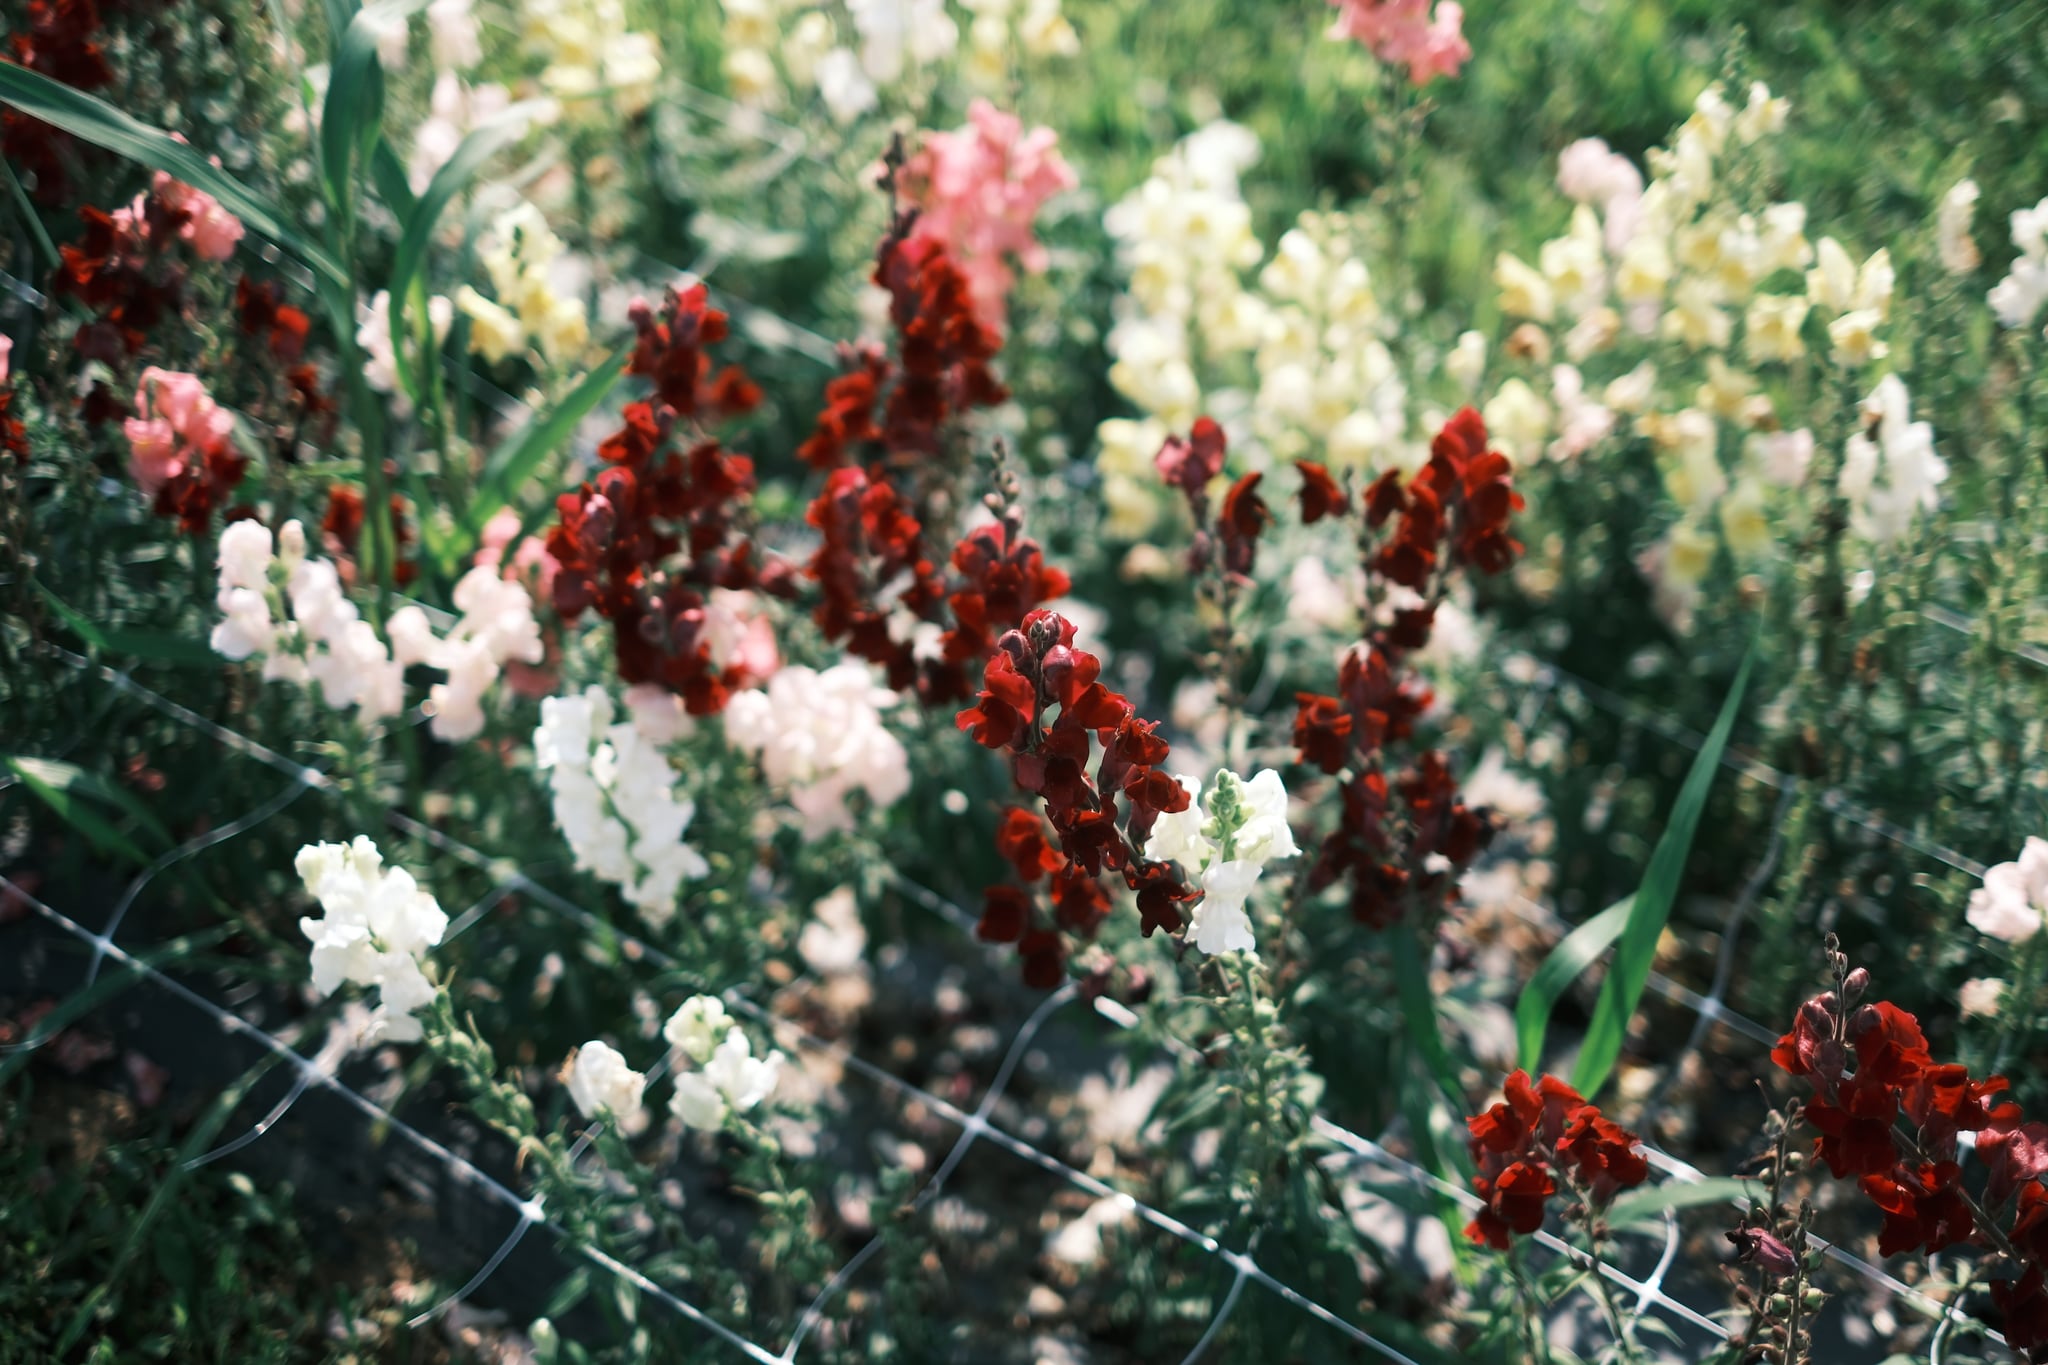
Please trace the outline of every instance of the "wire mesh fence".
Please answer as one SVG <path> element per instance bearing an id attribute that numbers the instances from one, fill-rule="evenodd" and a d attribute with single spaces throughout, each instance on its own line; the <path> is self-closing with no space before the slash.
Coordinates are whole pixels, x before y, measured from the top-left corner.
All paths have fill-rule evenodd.
<path id="1" fill-rule="evenodd" d="M 339 1078 L 340 1058 L 332 1048 L 308 1052 L 181 982 L 119 936 L 129 912 L 152 881 L 177 863 L 254 829 L 310 792 L 331 795 L 338 789 L 331 776 L 199 715 L 110 666 L 51 646 L 51 659 L 286 777 L 276 795 L 155 859 L 120 895 L 97 930 L 2 876 L 0 888 L 86 948 L 83 992 L 106 966 L 148 980 L 213 1021 L 226 1037 L 240 1038 L 284 1060 L 293 1075 L 286 1093 L 243 1133 L 190 1160 L 193 1167 L 231 1156 L 276 1130 L 299 1099 L 315 1090 L 334 1095 L 497 1204 L 512 1220 L 501 1241 L 456 1290 L 414 1318 L 418 1326 L 482 1290 L 528 1233 L 540 1228 L 563 1240 L 572 1254 L 663 1304 L 685 1322 L 751 1360 L 786 1363 L 798 1359 L 839 1297 L 883 1247 L 879 1234 L 863 1242 L 829 1278 L 780 1344 L 751 1339 L 652 1276 L 589 1243 L 569 1237 L 539 1200 L 525 1195 Z M 991 1147 L 1093 1197 L 1113 1201 L 1132 1217 L 1214 1259 L 1230 1275 L 1208 1326 L 1186 1358 L 1202 1359 L 1250 1286 L 1282 1300 L 1378 1358 L 1404 1363 L 1412 1357 L 1259 1265 L 1255 1238 L 1236 1248 L 1068 1163 L 995 1119 L 1020 1064 L 1049 1024 L 1081 1003 L 1079 984 L 1071 983 L 1043 999 L 1012 1035 L 993 1079 L 971 1109 L 931 1092 L 837 1042 L 820 1038 L 742 990 L 725 992 L 728 1008 L 767 1029 L 784 1045 L 823 1055 L 902 1102 L 913 1102 L 958 1131 L 944 1158 L 911 1199 L 912 1211 L 930 1206 L 977 1145 Z M 519 895 L 578 926 L 617 935 L 633 960 L 672 970 L 684 965 L 498 856 L 401 810 L 388 813 L 393 830 L 436 847 L 489 877 L 491 887 L 450 921 L 449 940 L 472 931 L 507 897 Z M 1639 1306 L 1718 1340 L 1729 1330 L 1712 1312 L 1685 1303 L 1666 1286 L 1681 1239 L 1678 1220 L 1666 1211 L 1653 1265 L 1643 1276 L 1588 1256 L 1547 1231 L 1533 1238 L 1544 1250 L 1598 1274 Z M 1467 1189 L 1319 1113 L 1313 1127 L 1341 1153 L 1333 1166 L 1379 1173 L 1475 1209 L 1482 1202 Z M 1769 1047 L 1778 1033 L 1727 1005 L 1725 977 L 1704 995 L 1658 973 L 1650 985 L 1662 998 L 1755 1045 Z M 1958 1316 L 1955 1308 L 1838 1245 L 1815 1241 L 1837 1266 L 1930 1316 Z M 1546 665 L 1535 666 L 1537 686 L 1579 688 L 1588 699 L 1679 744 L 1697 746 L 1701 737 L 1667 721 L 1648 721 L 1601 689 Z M 1969 870 L 1972 862 L 1956 852 L 1900 831 L 1843 799 L 1828 808 L 1845 820 L 1952 867 Z M 976 917 L 936 892 L 899 875 L 898 890 L 929 912 L 970 933 Z M 1708 1178 L 1697 1166 L 1646 1144 L 1652 1166 L 1664 1180 L 1693 1184 Z M 1745 778 L 1787 792 L 1797 780 L 1751 759 L 1731 756 L 1727 763 Z M 1094 1016 L 1122 1030 L 1140 1023 L 1127 1008 L 1105 997 L 1087 1002 Z M 1565 931 L 1552 910 L 1520 896 L 1515 911 L 1551 933 Z M 597 1133 L 587 1129 L 572 1149 L 572 1163 L 586 1157 Z M 41 1047 L 58 1031 L 48 1027 L 16 1048 Z M 1979 1324 L 1987 1340 L 2003 1343 L 2002 1336 Z"/>

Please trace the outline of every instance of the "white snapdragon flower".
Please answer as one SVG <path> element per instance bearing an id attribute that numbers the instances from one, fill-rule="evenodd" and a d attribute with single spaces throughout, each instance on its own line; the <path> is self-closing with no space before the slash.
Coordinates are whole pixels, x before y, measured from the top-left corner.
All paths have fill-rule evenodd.
<path id="1" fill-rule="evenodd" d="M 393 414 L 402 419 L 411 414 L 411 402 L 398 382 L 388 290 L 380 290 L 359 311 L 359 325 L 356 340 L 365 357 L 362 373 L 370 389 L 389 395 Z M 445 339 L 453 321 L 453 308 L 446 296 L 434 295 L 428 299 L 428 316 L 436 345 Z"/>
<path id="2" fill-rule="evenodd" d="M 1998 1014 L 2006 989 L 2006 983 L 1996 978 L 1975 978 L 1964 982 L 1959 990 L 1958 1003 L 1963 1017 L 1995 1018 Z"/>
<path id="3" fill-rule="evenodd" d="M 847 126 L 879 105 L 878 92 L 856 56 L 849 48 L 835 47 L 824 53 L 815 63 L 814 74 L 819 96 L 834 121 Z"/>
<path id="4" fill-rule="evenodd" d="M 853 886 L 842 886 L 812 904 L 812 918 L 801 930 L 798 942 L 799 954 L 810 968 L 822 976 L 839 976 L 859 971 L 865 957 L 868 937 L 860 918 L 858 902 Z"/>
<path id="5" fill-rule="evenodd" d="M 700 1071 L 678 1073 L 670 1108 L 677 1118 L 690 1127 L 703 1130 L 720 1129 L 731 1116 L 748 1112 L 770 1096 L 777 1083 L 784 1057 L 773 1049 L 764 1058 L 754 1058 L 745 1032 L 734 1026 L 714 1048 Z"/>
<path id="6" fill-rule="evenodd" d="M 1465 393 L 1470 394 L 1476 389 L 1485 369 L 1487 357 L 1486 337 L 1476 331 L 1469 330 L 1461 334 L 1443 361 L 1443 369 Z"/>
<path id="7" fill-rule="evenodd" d="M 631 1068 L 620 1053 L 604 1042 L 592 1040 L 576 1050 L 566 1067 L 566 1083 L 572 1100 L 587 1119 L 608 1115 L 615 1120 L 626 1119 L 640 1111 L 646 1080 L 644 1074 Z"/>
<path id="8" fill-rule="evenodd" d="M 1243 786 L 1241 798 L 1242 821 L 1235 833 L 1235 852 L 1238 859 L 1260 867 L 1271 860 L 1296 856 L 1300 851 L 1293 840 L 1288 820 L 1288 795 L 1276 770 L 1264 768 Z"/>
<path id="9" fill-rule="evenodd" d="M 270 605 L 269 572 L 273 560 L 271 532 L 258 521 L 244 519 L 223 529 L 218 551 L 219 585 L 216 601 L 224 619 L 214 627 L 209 641 L 214 651 L 235 662 L 270 653 L 276 644 L 277 628 Z"/>
<path id="10" fill-rule="evenodd" d="M 478 23 L 472 11 L 472 0 L 430 0 L 425 9 L 433 60 L 436 67 L 444 71 L 469 69 L 482 60 Z"/>
<path id="11" fill-rule="evenodd" d="M 1203 873 L 1201 883 L 1204 895 L 1192 910 L 1186 936 L 1205 955 L 1239 951 L 1255 953 L 1257 945 L 1246 903 L 1262 871 L 1259 864 L 1241 859 L 1216 863 Z"/>
<path id="12" fill-rule="evenodd" d="M 1547 448 L 1552 459 L 1568 459 L 1583 454 L 1611 434 L 1616 424 L 1616 416 L 1612 409 L 1588 396 L 1582 371 L 1571 365 L 1559 365 L 1552 369 L 1552 397 L 1557 413 L 1557 438 Z"/>
<path id="13" fill-rule="evenodd" d="M 1970 274 L 1982 263 L 1981 253 L 1970 233 L 1980 190 L 1974 180 L 1966 178 L 1952 187 L 1940 202 L 1937 218 L 1937 254 L 1943 269 L 1953 275 Z"/>
<path id="14" fill-rule="evenodd" d="M 679 778 L 660 749 L 665 740 L 649 737 L 633 720 L 613 724 L 614 706 L 603 688 L 593 687 L 582 694 L 544 700 L 541 722 L 534 735 L 536 766 L 549 774 L 554 820 L 571 848 L 577 867 L 617 887 L 651 924 L 663 925 L 673 916 L 682 883 L 708 875 L 709 864 L 683 839 L 695 814 L 694 802 L 679 792 Z"/>
<path id="15" fill-rule="evenodd" d="M 1143 850 L 1144 858 L 1153 861 L 1176 861 L 1191 871 L 1199 871 L 1215 853 L 1215 845 L 1203 832 L 1209 817 L 1200 804 L 1201 784 L 1198 779 L 1185 775 L 1175 775 L 1175 780 L 1189 796 L 1189 805 L 1179 812 L 1163 812 L 1156 819 Z"/>
<path id="16" fill-rule="evenodd" d="M 821 672 L 797 665 L 779 669 L 762 688 L 735 692 L 723 714 L 726 738 L 734 747 L 759 759 L 768 784 L 785 792 L 798 815 L 806 841 L 854 828 L 849 797 L 860 790 L 877 809 L 887 809 L 908 792 L 910 784 L 908 758 L 900 741 L 883 725 L 883 713 L 897 702 L 896 694 L 876 684 L 868 664 L 852 660 Z"/>
<path id="17" fill-rule="evenodd" d="M 1267 862 L 1299 854 L 1288 823 L 1288 797 L 1277 771 L 1265 769 L 1247 783 L 1226 770 L 1219 773 L 1205 801 L 1198 779 L 1179 774 L 1174 778 L 1191 797 L 1187 810 L 1160 814 L 1143 851 L 1146 859 L 1176 861 L 1192 877 L 1198 877 L 1205 896 L 1193 909 L 1186 940 L 1207 954 L 1257 949 L 1246 902 Z"/>
<path id="18" fill-rule="evenodd" d="M 437 992 L 422 968 L 425 952 L 442 941 L 449 918 L 403 868 L 384 869 L 381 855 L 372 840 L 360 836 L 348 845 L 325 843 L 303 846 L 295 860 L 295 871 L 322 908 L 322 918 L 301 918 L 300 928 L 312 944 L 310 959 L 313 988 L 324 997 L 348 982 L 379 991 L 379 1003 L 369 1035 L 397 1042 L 417 1040 L 423 1033 L 414 1013 L 432 1002 Z"/>
<path id="19" fill-rule="evenodd" d="M 1908 530 L 1916 514 L 1939 507 L 1939 486 L 1948 478 L 1948 465 L 1935 451 L 1931 425 L 1925 421 L 1910 421 L 1909 394 L 1896 374 L 1884 376 L 1863 406 L 1867 428 L 1847 439 L 1839 485 L 1851 508 L 1852 527 L 1862 536 L 1881 543 L 1896 540 Z"/>
<path id="20" fill-rule="evenodd" d="M 218 548 L 217 565 L 223 586 L 261 591 L 267 586 L 269 567 L 273 560 L 273 539 L 270 530 L 259 521 L 251 519 L 231 523 L 223 529 Z"/>
<path id="21" fill-rule="evenodd" d="M 2028 837 L 2017 860 L 1997 865 L 1986 871 L 1982 886 L 1971 894 L 1967 914 L 1968 922 L 1981 933 L 2008 943 L 2024 942 L 2041 929 L 2048 914 L 2048 839 Z"/>
<path id="22" fill-rule="evenodd" d="M 732 1026 L 732 1022 L 721 1000 L 717 996 L 699 995 L 684 1002 L 664 1024 L 664 1037 L 672 1046 L 700 1065 L 708 1061 L 719 1043 Z"/>
<path id="23" fill-rule="evenodd" d="M 2020 254 L 2013 262 L 2007 274 L 1989 293 L 1988 301 L 2002 326 L 2010 328 L 2030 327 L 2048 301 L 2048 198 L 2031 208 L 2018 210 L 2011 214 L 2011 239 Z"/>

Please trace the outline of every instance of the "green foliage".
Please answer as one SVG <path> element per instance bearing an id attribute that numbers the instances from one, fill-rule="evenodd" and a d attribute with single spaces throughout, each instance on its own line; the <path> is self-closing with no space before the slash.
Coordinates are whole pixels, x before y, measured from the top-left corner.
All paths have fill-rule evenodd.
<path id="1" fill-rule="evenodd" d="M 1603 981 L 1600 996 L 1573 1073 L 1573 1086 L 1592 1099 L 1608 1080 L 1644 991 L 1682 879 L 1695 834 L 1747 687 L 1755 649 L 1745 657 L 1713 728 L 1695 760 L 1640 885 L 1629 900 L 1626 921 L 1618 937 L 1614 963 Z"/>

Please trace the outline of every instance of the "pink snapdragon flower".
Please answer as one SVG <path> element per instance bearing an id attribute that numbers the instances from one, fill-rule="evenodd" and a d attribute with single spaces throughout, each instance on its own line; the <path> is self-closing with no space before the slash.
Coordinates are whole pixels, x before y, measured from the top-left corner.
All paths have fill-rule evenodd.
<path id="1" fill-rule="evenodd" d="M 246 231 L 241 221 L 222 207 L 214 197 L 176 180 L 160 170 L 153 178 L 152 188 L 159 200 L 171 213 L 183 217 L 178 233 L 202 259 L 218 262 L 228 260 Z"/>
<path id="2" fill-rule="evenodd" d="M 188 243 L 199 258 L 219 263 L 230 258 L 245 232 L 244 225 L 212 196 L 159 171 L 154 174 L 149 195 L 137 195 L 130 205 L 114 210 L 111 217 L 119 233 L 145 242 L 152 237 L 152 229 L 175 223 L 178 237 Z"/>
<path id="3" fill-rule="evenodd" d="M 154 497 L 165 483 L 227 448 L 232 426 L 231 414 L 215 405 L 197 376 L 150 367 L 143 372 L 135 399 L 136 417 L 126 419 L 123 426 L 131 447 L 130 472 L 144 493 Z"/>
<path id="4" fill-rule="evenodd" d="M 1035 274 L 1046 267 L 1047 253 L 1034 234 L 1035 219 L 1047 199 L 1078 184 L 1076 174 L 1056 149 L 1057 134 L 1044 126 L 1025 132 L 1018 118 L 978 99 L 970 108 L 968 125 L 953 132 L 931 132 L 903 169 L 902 183 L 906 199 L 921 211 L 912 236 L 939 242 L 968 277 L 980 321 L 1000 331 L 1005 321 L 1007 297 L 1016 280 L 1010 261 Z"/>
<path id="5" fill-rule="evenodd" d="M 1473 52 L 1462 34 L 1463 8 L 1452 0 L 1438 0 L 1432 13 L 1430 0 L 1329 0 L 1341 11 L 1331 36 L 1352 38 L 1368 48 L 1382 63 L 1407 65 L 1410 81 L 1421 87 L 1437 76 L 1454 77 Z"/>

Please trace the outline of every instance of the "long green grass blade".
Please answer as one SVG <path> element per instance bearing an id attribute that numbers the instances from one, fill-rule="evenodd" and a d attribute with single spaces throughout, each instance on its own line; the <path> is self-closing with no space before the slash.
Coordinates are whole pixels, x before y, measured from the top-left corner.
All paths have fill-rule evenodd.
<path id="1" fill-rule="evenodd" d="M 1455 1064 L 1443 1040 L 1435 1003 L 1430 993 L 1427 961 L 1412 933 L 1399 926 L 1386 935 L 1395 971 L 1397 991 L 1409 1041 L 1423 1060 L 1430 1075 L 1448 1102 L 1457 1107 L 1465 1103 L 1463 1086 Z"/>
<path id="2" fill-rule="evenodd" d="M 15 773 L 22 785 L 104 853 L 125 857 L 139 864 L 148 864 L 153 857 L 87 802 L 93 799 L 113 805 L 135 818 L 167 847 L 172 842 L 167 832 L 133 796 L 94 774 L 69 764 L 26 756 L 0 756 L 0 766 Z"/>
<path id="3" fill-rule="evenodd" d="M 473 539 L 494 513 L 513 502 L 521 488 L 533 477 L 543 459 L 566 442 L 583 419 L 600 404 L 617 383 L 630 354 L 623 347 L 591 371 L 552 410 L 525 425 L 491 452 L 480 475 L 477 493 L 466 512 L 463 524 Z"/>
<path id="4" fill-rule="evenodd" d="M 1581 925 L 1560 941 L 1526 984 L 1518 1000 L 1515 1013 L 1519 1065 L 1533 1074 L 1539 1071 L 1548 1023 L 1557 1002 L 1590 964 L 1606 952 L 1625 927 L 1634 899 L 1628 896 Z"/>
<path id="5" fill-rule="evenodd" d="M 1590 1100 L 1612 1075 L 1626 1037 L 1627 1028 L 1646 988 L 1658 943 L 1676 899 L 1693 839 L 1750 678 L 1756 651 L 1753 643 L 1745 657 L 1713 728 L 1691 766 L 1669 820 L 1653 852 L 1643 880 L 1631 899 L 1630 912 L 1617 944 L 1614 961 L 1605 980 L 1571 1081 Z"/>
<path id="6" fill-rule="evenodd" d="M 1671 1181 L 1626 1192 L 1615 1199 L 1606 1211 L 1606 1222 L 1617 1228 L 1658 1216 L 1667 1211 L 1713 1204 L 1732 1204 L 1751 1199 L 1761 1200 L 1764 1188 L 1758 1182 L 1736 1178 L 1717 1177 L 1691 1182 Z"/>
<path id="7" fill-rule="evenodd" d="M 334 288 L 346 290 L 350 285 L 349 275 L 334 257 L 284 222 L 280 208 L 219 168 L 195 148 L 137 120 L 104 101 L 14 63 L 0 62 L 0 100 L 94 145 L 166 173 L 209 194 L 249 226 L 291 251 Z"/>
<path id="8" fill-rule="evenodd" d="M 330 79 L 322 109 L 319 137 L 324 188 L 331 208 L 347 219 L 353 214 L 357 199 L 354 172 L 358 162 L 368 169 L 382 128 L 384 85 L 378 50 L 381 37 L 394 26 L 406 24 L 411 14 L 424 7 L 427 0 L 379 0 L 354 13 L 338 38 L 330 65 Z"/>
<path id="9" fill-rule="evenodd" d="M 137 658 L 183 667 L 217 669 L 225 662 L 203 641 L 186 635 L 101 626 L 59 598 L 38 580 L 35 585 L 39 593 L 55 613 L 88 645 L 103 652 L 123 657 Z"/>

